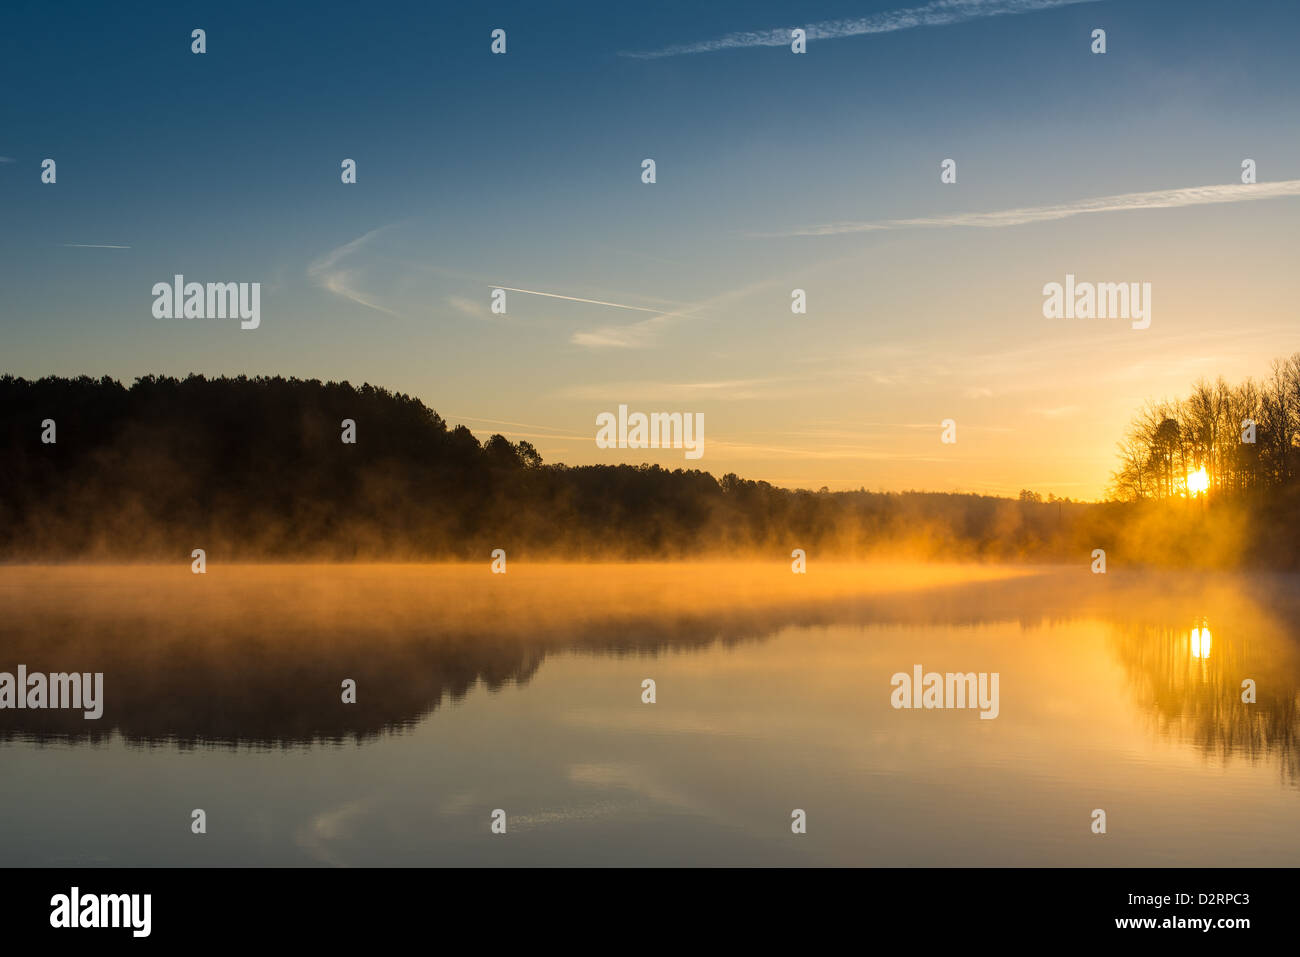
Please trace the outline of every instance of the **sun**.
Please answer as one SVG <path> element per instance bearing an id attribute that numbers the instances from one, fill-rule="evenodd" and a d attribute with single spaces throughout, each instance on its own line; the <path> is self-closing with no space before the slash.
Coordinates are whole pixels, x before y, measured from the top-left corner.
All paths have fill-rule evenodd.
<path id="1" fill-rule="evenodd" d="M 1190 494 L 1197 495 L 1205 493 L 1208 489 L 1209 481 L 1205 468 L 1201 467 L 1198 471 L 1189 475 L 1187 479 L 1187 487 Z"/>

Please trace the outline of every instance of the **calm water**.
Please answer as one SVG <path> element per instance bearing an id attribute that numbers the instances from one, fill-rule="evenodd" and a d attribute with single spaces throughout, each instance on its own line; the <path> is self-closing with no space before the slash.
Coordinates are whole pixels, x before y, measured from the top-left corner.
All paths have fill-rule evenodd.
<path id="1" fill-rule="evenodd" d="M 0 710 L 0 863 L 11 865 L 499 865 L 503 864 L 1172 865 L 1300 865 L 1299 580 L 1278 576 L 1180 575 L 1070 569 L 818 566 L 797 577 L 784 565 L 511 566 L 507 576 L 491 576 L 483 566 L 211 567 L 205 577 L 163 567 L 0 568 L 0 671 L 104 671 L 106 710 L 98 723 L 68 712 Z M 1000 716 L 982 721 L 975 710 L 894 710 L 889 678 L 918 664 L 928 671 L 999 672 Z M 191 809 L 207 811 L 208 834 L 190 833 Z M 1090 833 L 1092 809 L 1107 810 L 1108 834 Z M 791 809 L 807 811 L 807 834 L 790 833 Z M 1241 679 L 1257 681 L 1258 703 L 1240 702 Z M 490 833 L 493 809 L 507 811 L 508 834 Z M 340 702 L 342 679 L 357 681 L 357 704 Z M 641 703 L 642 679 L 657 681 L 657 703 Z"/>

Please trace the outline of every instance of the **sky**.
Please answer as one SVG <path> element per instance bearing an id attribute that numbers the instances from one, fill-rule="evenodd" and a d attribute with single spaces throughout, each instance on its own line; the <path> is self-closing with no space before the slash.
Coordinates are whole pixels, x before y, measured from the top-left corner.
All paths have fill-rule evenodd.
<path id="1" fill-rule="evenodd" d="M 279 4 L 59 5 L 8 2 L 0 18 L 0 372 L 22 375 L 279 375 L 370 383 L 416 396 L 452 423 L 533 443 L 549 463 L 654 462 L 792 486 L 1103 497 L 1124 427 L 1146 400 L 1182 396 L 1197 378 L 1264 376 L 1273 358 L 1300 351 L 1296 262 L 1300 185 L 1300 74 L 1293 62 L 1300 7 L 1288 2 L 1155 2 L 1151 0 L 882 0 L 875 2 L 580 4 Z M 152 286 L 179 274 L 194 282 L 261 282 L 261 324 L 154 318 Z M 632 411 L 703 413 L 704 456 L 688 460 L 681 449 L 623 450 L 596 446 L 596 417 L 623 404 Z M 1070 274 L 1082 281 L 1151 283 L 1151 323 L 1043 317 L 1043 287 Z M 791 53 L 793 27 L 808 30 L 807 53 Z M 507 288 L 505 315 L 489 311 L 493 288 Z M 806 290 L 807 314 L 791 313 L 792 289 Z M 1258 183 L 1241 184 L 1244 158 L 1256 160 Z M 357 183 L 340 182 L 344 158 L 357 161 Z M 490 53 L 495 28 L 506 30 L 506 54 Z M 206 30 L 206 53 L 191 53 L 193 29 Z M 56 183 L 41 183 L 43 159 L 56 160 Z M 956 443 L 941 443 L 942 420 L 956 421 Z M 656 183 L 642 183 L 642 159 L 655 159 Z M 943 160 L 956 161 L 956 183 L 940 182 Z M 1091 52 L 1097 28 L 1106 30 L 1106 53 Z"/>

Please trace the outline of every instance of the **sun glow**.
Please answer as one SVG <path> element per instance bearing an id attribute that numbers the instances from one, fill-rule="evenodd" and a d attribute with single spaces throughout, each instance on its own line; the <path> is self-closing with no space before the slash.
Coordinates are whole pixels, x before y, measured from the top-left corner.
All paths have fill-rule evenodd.
<path id="1" fill-rule="evenodd" d="M 1212 635 L 1208 627 L 1202 627 L 1192 629 L 1190 636 L 1191 654 L 1193 658 L 1209 658 L 1212 644 Z"/>
<path id="2" fill-rule="evenodd" d="M 1187 487 L 1190 494 L 1195 495 L 1204 494 L 1208 489 L 1209 481 L 1207 473 L 1203 466 L 1198 471 L 1189 475 L 1187 479 Z"/>

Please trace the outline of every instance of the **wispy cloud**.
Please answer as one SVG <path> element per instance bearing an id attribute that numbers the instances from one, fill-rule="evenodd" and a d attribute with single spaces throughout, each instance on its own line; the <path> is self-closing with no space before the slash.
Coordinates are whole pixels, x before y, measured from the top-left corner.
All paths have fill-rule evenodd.
<path id="1" fill-rule="evenodd" d="M 0 163 L 13 163 L 17 161 L 14 158 L 6 156 L 0 156 Z"/>
<path id="2" fill-rule="evenodd" d="M 753 297 L 764 300 L 774 291 L 780 289 L 784 297 L 792 287 L 817 274 L 834 274 L 841 266 L 858 261 L 861 253 L 854 251 L 842 257 L 818 262 L 790 272 L 785 275 L 757 281 L 727 290 L 695 303 L 678 303 L 680 308 L 625 326 L 606 326 L 572 335 L 572 344 L 590 348 L 642 348 L 652 345 L 657 334 L 667 327 L 675 323 L 725 314 L 726 310 Z"/>
<path id="3" fill-rule="evenodd" d="M 63 243 L 62 246 L 66 248 L 92 248 L 115 249 L 131 249 L 132 247 L 128 245 L 98 244 L 70 243 Z"/>
<path id="4" fill-rule="evenodd" d="M 791 43 L 791 27 L 805 28 L 807 40 L 815 41 L 894 32 L 918 27 L 951 25 L 972 20 L 999 16 L 1024 14 L 1097 0 L 935 0 L 923 6 L 882 12 L 868 17 L 827 21 L 759 31 L 734 32 L 713 40 L 670 46 L 658 50 L 641 52 L 624 52 L 619 55 L 641 59 L 650 59 L 744 48 L 785 46 Z"/>
<path id="5" fill-rule="evenodd" d="M 460 296 L 447 296 L 446 301 L 451 307 L 464 314 L 474 318 L 485 319 L 490 318 L 490 312 L 482 302 Z"/>
<path id="6" fill-rule="evenodd" d="M 504 290 L 557 299 L 582 303 L 613 307 L 620 309 L 653 313 L 662 313 L 663 310 L 628 305 L 612 302 L 564 295 L 514 287 L 502 286 L 495 286 L 491 288 L 499 288 Z"/>
<path id="7" fill-rule="evenodd" d="M 657 309 L 505 286 L 492 287 L 551 298 L 649 313 L 653 316 L 625 325 L 607 325 L 571 334 L 571 344 L 590 349 L 638 349 L 652 346 L 660 333 L 673 324 L 721 313 L 728 307 L 760 294 L 766 295 L 777 288 L 787 290 L 803 276 L 815 271 L 834 271 L 837 267 L 857 258 L 857 253 L 821 263 L 793 272 L 784 277 L 765 279 L 724 291 L 698 302 L 678 302 L 675 309 Z"/>
<path id="8" fill-rule="evenodd" d="M 589 348 L 643 348 L 652 344 L 655 337 L 662 329 L 672 324 L 714 311 L 759 292 L 782 286 L 785 280 L 777 279 L 768 279 L 723 292 L 699 303 L 689 304 L 679 310 L 664 312 L 660 315 L 625 326 L 607 326 L 584 332 L 575 333 L 571 340 L 573 344 Z"/>
<path id="9" fill-rule="evenodd" d="M 779 377 L 692 382 L 623 381 L 592 385 L 570 386 L 559 391 L 558 395 L 563 398 L 599 402 L 715 400 L 724 401 L 746 400 L 769 397 L 768 385 L 797 381 L 783 376 Z"/>
<path id="10" fill-rule="evenodd" d="M 307 270 L 308 276 L 320 286 L 330 292 L 370 309 L 394 316 L 399 314 L 371 300 L 356 288 L 357 270 L 339 267 L 341 262 L 387 229 L 391 228 L 391 224 L 371 231 L 346 244 L 335 249 L 311 263 Z"/>
<path id="11" fill-rule="evenodd" d="M 671 311 L 561 294 L 498 284 L 490 287 L 530 295 L 560 300 L 652 314 L 652 318 L 624 326 L 604 326 L 591 331 L 575 333 L 571 340 L 574 344 L 590 348 L 640 348 L 649 345 L 659 329 L 691 313 L 697 307 L 689 307 L 685 310 Z"/>
<path id="12" fill-rule="evenodd" d="M 660 329 L 683 317 L 686 313 L 669 313 L 625 326 L 606 326 L 588 331 L 574 333 L 571 339 L 573 344 L 589 348 L 643 348 L 651 344 Z"/>
<path id="13" fill-rule="evenodd" d="M 1264 200 L 1300 195 L 1300 179 L 1252 184 L 1223 184 L 1121 194 L 1052 205 L 1013 208 L 994 212 L 954 214 L 949 216 L 860 222 L 839 222 L 809 226 L 786 232 L 751 234 L 755 239 L 800 236 L 817 236 L 929 227 L 968 227 L 997 228 L 1064 219 L 1083 214 L 1174 208 Z"/>

